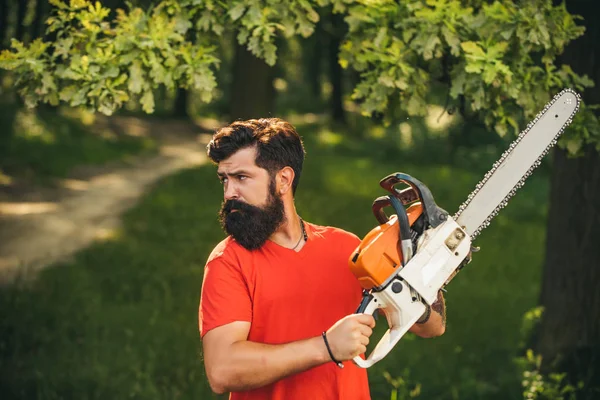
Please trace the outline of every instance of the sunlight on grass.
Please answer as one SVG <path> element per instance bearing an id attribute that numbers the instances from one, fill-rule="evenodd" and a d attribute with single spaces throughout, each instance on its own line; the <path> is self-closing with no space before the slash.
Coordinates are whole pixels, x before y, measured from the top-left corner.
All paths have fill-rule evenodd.
<path id="1" fill-rule="evenodd" d="M 54 132 L 52 132 L 45 126 L 41 122 L 34 111 L 21 109 L 17 112 L 13 128 L 16 137 L 24 139 L 28 141 L 36 141 L 45 144 L 53 144 L 56 140 L 56 136 Z"/>
<path id="2" fill-rule="evenodd" d="M 38 214 L 45 213 L 53 211 L 57 209 L 57 204 L 53 202 L 0 202 L 0 214 L 9 215 L 21 215 Z"/>
<path id="3" fill-rule="evenodd" d="M 369 128 L 368 135 L 369 137 L 377 139 L 381 139 L 385 137 L 386 135 L 386 130 L 384 126 L 378 126 L 380 125 L 376 126 L 375 126 L 370 129 Z"/>
<path id="4" fill-rule="evenodd" d="M 405 122 L 399 124 L 398 128 L 400 133 L 400 141 L 403 148 L 411 148 L 414 144 L 414 142 L 412 134 L 412 127 L 409 123 Z"/>
<path id="5" fill-rule="evenodd" d="M 86 126 L 91 126 L 96 122 L 96 118 L 97 114 L 95 112 L 79 107 L 60 107 L 59 110 L 60 115 L 71 118 L 77 120 L 81 123 Z"/>
<path id="6" fill-rule="evenodd" d="M 275 78 L 273 81 L 273 87 L 279 92 L 284 92 L 287 90 L 288 86 L 288 85 L 287 81 L 281 78 Z"/>
<path id="7" fill-rule="evenodd" d="M 82 180 L 70 179 L 64 179 L 59 181 L 60 186 L 70 190 L 79 191 L 83 191 L 88 190 L 90 182 Z"/>
<path id="8" fill-rule="evenodd" d="M 9 105 L 0 110 L 0 125 L 6 127 L 0 138 L 0 169 L 6 174 L 16 179 L 24 178 L 42 182 L 59 177 L 66 177 L 74 166 L 103 164 L 108 161 L 122 160 L 135 154 L 150 153 L 156 151 L 156 143 L 151 137 L 141 137 L 141 132 L 120 133 L 118 128 L 107 123 L 108 118 L 96 118 L 90 113 L 83 110 L 47 109 L 26 110 L 14 105 Z"/>
<path id="9" fill-rule="evenodd" d="M 302 125 L 311 124 L 322 123 L 326 120 L 326 116 L 321 114 L 309 113 L 302 113 L 300 114 L 292 114 L 286 117 L 287 121 L 296 127 L 300 135 L 303 136 L 302 130 L 298 129 L 298 126 Z"/>
<path id="10" fill-rule="evenodd" d="M 318 135 L 318 139 L 319 143 L 328 146 L 335 146 L 339 144 L 343 141 L 343 137 L 340 133 L 335 133 L 328 129 L 323 129 L 319 131 Z"/>
<path id="11" fill-rule="evenodd" d="M 13 182 L 13 178 L 11 176 L 7 175 L 0 169 L 0 185 L 9 185 Z"/>
<path id="12" fill-rule="evenodd" d="M 14 80 L 15 82 L 14 76 L 10 73 L 3 73 L 0 77 L 0 87 L 3 91 L 6 90 L 11 90 L 14 86 Z"/>
<path id="13" fill-rule="evenodd" d="M 95 239 L 99 241 L 115 241 L 119 239 L 120 237 L 120 232 L 114 229 L 110 229 L 100 228 L 98 230 L 97 228 L 95 235 Z"/>
<path id="14" fill-rule="evenodd" d="M 457 122 L 457 118 L 455 114 L 449 114 L 446 109 L 438 105 L 431 104 L 427 106 L 427 113 L 424 119 L 427 127 L 430 131 L 438 134 L 444 136 L 447 134 L 447 130 L 452 124 Z"/>

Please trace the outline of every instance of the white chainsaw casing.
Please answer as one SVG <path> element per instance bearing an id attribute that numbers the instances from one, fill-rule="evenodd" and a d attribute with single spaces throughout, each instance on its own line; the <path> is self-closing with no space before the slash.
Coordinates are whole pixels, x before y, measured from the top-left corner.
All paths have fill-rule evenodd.
<path id="1" fill-rule="evenodd" d="M 471 237 L 453 218 L 449 217 L 446 221 L 435 228 L 424 232 L 424 239 L 419 246 L 415 255 L 398 273 L 423 299 L 429 306 L 436 300 L 439 289 L 443 287 L 470 252 L 471 246 Z"/>

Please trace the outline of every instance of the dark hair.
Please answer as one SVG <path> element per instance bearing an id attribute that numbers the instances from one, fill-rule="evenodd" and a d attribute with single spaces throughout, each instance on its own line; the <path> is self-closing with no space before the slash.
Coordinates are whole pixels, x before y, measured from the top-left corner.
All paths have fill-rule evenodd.
<path id="1" fill-rule="evenodd" d="M 302 169 L 305 152 L 301 138 L 291 124 L 279 118 L 264 118 L 260 119 L 252 119 L 245 121 L 237 121 L 218 130 L 213 136 L 207 147 L 207 155 L 214 163 L 218 163 L 228 158 L 236 152 L 244 148 L 255 146 L 257 150 L 257 155 L 255 161 L 256 165 L 268 171 L 271 177 L 278 171 L 287 166 L 291 167 L 294 171 L 295 175 L 292 185 L 292 190 L 294 194 L 298 185 Z"/>

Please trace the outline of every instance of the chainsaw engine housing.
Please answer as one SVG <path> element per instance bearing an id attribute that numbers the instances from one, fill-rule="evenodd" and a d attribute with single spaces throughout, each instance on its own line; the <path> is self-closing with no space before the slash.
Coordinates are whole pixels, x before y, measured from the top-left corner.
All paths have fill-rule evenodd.
<path id="1" fill-rule="evenodd" d="M 367 234 L 350 258 L 349 263 L 350 270 L 357 278 L 364 289 L 381 290 L 388 282 L 390 278 L 397 274 L 402 265 L 401 261 L 403 257 L 401 248 L 399 244 L 400 230 L 397 215 L 392 215 L 386 223 L 378 225 Z M 408 207 L 407 211 L 409 223 L 412 226 L 422 213 L 423 209 L 421 203 L 417 202 Z"/>

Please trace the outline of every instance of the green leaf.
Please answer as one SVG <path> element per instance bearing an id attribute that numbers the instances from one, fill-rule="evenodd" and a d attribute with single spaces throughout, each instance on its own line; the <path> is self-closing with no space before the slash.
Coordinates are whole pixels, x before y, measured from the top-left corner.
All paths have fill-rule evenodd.
<path id="1" fill-rule="evenodd" d="M 476 43 L 471 41 L 466 41 L 468 42 L 463 42 L 461 43 L 461 47 L 465 53 L 472 55 L 482 57 L 482 59 L 485 55 L 485 53 L 481 47 Z"/>
<path id="2" fill-rule="evenodd" d="M 144 111 L 149 114 L 153 112 L 154 110 L 155 105 L 154 98 L 153 94 L 151 90 L 146 90 L 140 100 L 140 102 Z"/>
<path id="3" fill-rule="evenodd" d="M 478 74 L 482 72 L 483 66 L 481 63 L 470 63 L 465 66 L 465 71 L 468 73 L 473 73 Z"/>
<path id="4" fill-rule="evenodd" d="M 578 154 L 581 149 L 583 145 L 583 141 L 581 137 L 579 136 L 572 136 L 567 142 L 566 140 L 565 146 L 568 151 L 571 155 L 575 155 Z"/>
<path id="5" fill-rule="evenodd" d="M 142 89 L 144 79 L 142 69 L 140 64 L 137 60 L 132 63 L 130 69 L 129 76 L 129 80 L 128 87 L 131 92 L 135 94 L 140 93 Z"/>
<path id="6" fill-rule="evenodd" d="M 228 14 L 233 21 L 237 21 L 244 13 L 245 12 L 247 7 L 244 3 L 240 2 L 241 3 L 238 3 L 228 11 Z"/>
<path id="7" fill-rule="evenodd" d="M 61 90 L 59 94 L 60 100 L 63 101 L 68 102 L 73 98 L 77 91 L 77 87 L 73 85 L 69 85 Z"/>

